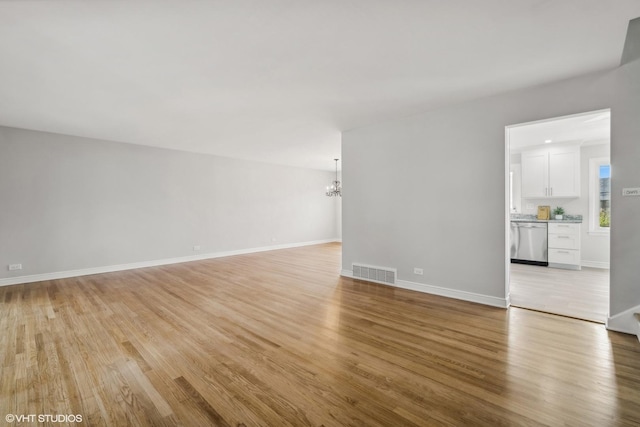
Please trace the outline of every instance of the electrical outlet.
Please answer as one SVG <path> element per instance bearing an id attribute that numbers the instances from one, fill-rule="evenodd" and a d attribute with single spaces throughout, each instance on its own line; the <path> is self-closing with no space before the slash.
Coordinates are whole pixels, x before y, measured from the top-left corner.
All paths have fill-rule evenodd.
<path id="1" fill-rule="evenodd" d="M 201 246 L 199 245 L 194 245 L 193 247 L 193 251 L 199 251 L 201 250 Z"/>
<path id="2" fill-rule="evenodd" d="M 276 242 L 277 240 L 277 238 L 276 237 L 272 237 L 271 240 L 272 242 Z"/>
<path id="3" fill-rule="evenodd" d="M 419 275 L 423 275 L 424 273 L 422 268 L 414 268 L 414 274 Z"/>
<path id="4" fill-rule="evenodd" d="M 21 270 L 22 268 L 22 264 L 12 264 L 8 265 L 8 270 L 12 271 L 17 270 Z"/>

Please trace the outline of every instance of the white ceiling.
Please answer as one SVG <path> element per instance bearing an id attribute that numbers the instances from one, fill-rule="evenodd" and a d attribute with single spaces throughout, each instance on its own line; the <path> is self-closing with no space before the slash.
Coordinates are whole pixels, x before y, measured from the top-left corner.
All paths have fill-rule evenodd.
<path id="1" fill-rule="evenodd" d="M 340 131 L 461 101 L 613 67 L 619 63 L 629 20 L 640 16 L 640 0 L 447 0 L 232 0 L 222 1 L 112 0 L 108 1 L 0 0 L 0 124 L 10 126 L 321 169 L 333 170 L 333 158 L 340 156 Z"/>
<path id="2" fill-rule="evenodd" d="M 610 110 L 581 114 L 514 126 L 509 128 L 509 135 L 510 151 L 517 152 L 528 147 L 551 144 L 566 143 L 576 143 L 580 145 L 588 145 L 597 143 L 604 144 L 610 143 Z"/>

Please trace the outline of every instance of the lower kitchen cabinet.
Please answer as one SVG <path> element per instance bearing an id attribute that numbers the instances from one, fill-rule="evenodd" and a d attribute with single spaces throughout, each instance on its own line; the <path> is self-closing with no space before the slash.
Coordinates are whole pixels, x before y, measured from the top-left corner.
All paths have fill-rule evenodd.
<path id="1" fill-rule="evenodd" d="M 581 269 L 580 238 L 580 224 L 574 223 L 548 223 L 548 257 L 549 267 L 579 270 Z"/>

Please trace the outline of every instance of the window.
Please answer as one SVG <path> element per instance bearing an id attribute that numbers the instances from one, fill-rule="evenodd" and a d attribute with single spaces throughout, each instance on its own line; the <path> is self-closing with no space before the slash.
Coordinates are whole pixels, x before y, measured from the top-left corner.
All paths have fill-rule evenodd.
<path id="1" fill-rule="evenodd" d="M 600 193 L 599 212 L 599 226 L 609 228 L 610 226 L 610 204 L 611 196 L 610 173 L 610 165 L 599 165 L 599 172 L 598 176 Z"/>
<path id="2" fill-rule="evenodd" d="M 589 194 L 590 214 L 590 232 L 607 234 L 610 229 L 611 205 L 611 185 L 610 181 L 611 175 L 611 168 L 609 158 L 592 158 L 590 161 L 590 174 L 589 178 L 590 188 Z"/>

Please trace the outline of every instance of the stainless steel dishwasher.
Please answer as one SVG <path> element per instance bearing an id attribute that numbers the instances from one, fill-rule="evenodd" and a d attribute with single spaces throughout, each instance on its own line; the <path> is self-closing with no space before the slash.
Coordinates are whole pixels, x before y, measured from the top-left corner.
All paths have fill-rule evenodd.
<path id="1" fill-rule="evenodd" d="M 547 223 L 527 222 L 518 222 L 512 221 L 510 229 L 511 263 L 518 263 L 548 266 L 548 240 Z"/>

